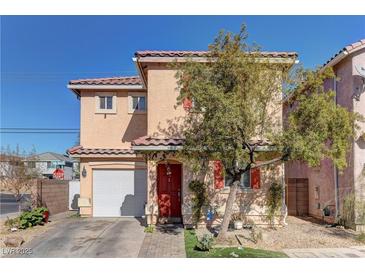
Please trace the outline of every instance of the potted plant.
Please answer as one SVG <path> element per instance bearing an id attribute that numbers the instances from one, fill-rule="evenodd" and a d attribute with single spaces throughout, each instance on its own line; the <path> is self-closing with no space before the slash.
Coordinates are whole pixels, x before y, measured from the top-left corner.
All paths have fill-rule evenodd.
<path id="1" fill-rule="evenodd" d="M 243 222 L 239 215 L 238 214 L 234 214 L 232 217 L 234 229 L 236 230 L 240 230 L 243 229 Z"/>
<path id="2" fill-rule="evenodd" d="M 331 214 L 330 209 L 327 205 L 324 209 L 323 207 L 323 212 L 324 216 L 330 216 Z"/>
<path id="3" fill-rule="evenodd" d="M 48 208 L 42 207 L 38 208 L 36 208 L 35 211 L 38 211 L 36 212 L 42 214 L 44 224 L 45 223 L 47 223 L 49 219 L 49 215 L 50 215 Z"/>

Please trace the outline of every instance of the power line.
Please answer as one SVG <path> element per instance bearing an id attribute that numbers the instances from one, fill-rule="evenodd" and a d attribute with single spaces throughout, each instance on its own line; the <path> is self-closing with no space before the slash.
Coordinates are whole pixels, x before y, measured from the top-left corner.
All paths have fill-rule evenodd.
<path id="1" fill-rule="evenodd" d="M 0 128 L 0 130 L 57 130 L 66 131 L 70 130 L 75 131 L 79 131 L 79 128 L 31 128 L 15 127 L 2 127 L 4 128 Z"/>
<path id="2" fill-rule="evenodd" d="M 9 131 L 1 132 L 0 130 L 0 134 L 76 134 L 80 132 L 78 131 L 73 131 L 75 132 L 70 131 L 66 132 L 58 131 L 25 131 Z"/>
<path id="3" fill-rule="evenodd" d="M 5 128 L 0 128 L 0 134 L 77 134 L 81 131 L 77 128 L 33 128 L 17 127 L 19 128 L 13 127 L 3 127 Z"/>

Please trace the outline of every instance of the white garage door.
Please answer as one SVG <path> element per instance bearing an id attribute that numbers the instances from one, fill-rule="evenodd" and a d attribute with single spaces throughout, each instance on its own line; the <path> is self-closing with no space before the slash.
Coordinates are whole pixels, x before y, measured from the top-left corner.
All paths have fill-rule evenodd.
<path id="1" fill-rule="evenodd" d="M 144 216 L 144 208 L 147 196 L 147 179 L 145 170 L 93 170 L 93 217 L 108 217 L 131 216 Z"/>

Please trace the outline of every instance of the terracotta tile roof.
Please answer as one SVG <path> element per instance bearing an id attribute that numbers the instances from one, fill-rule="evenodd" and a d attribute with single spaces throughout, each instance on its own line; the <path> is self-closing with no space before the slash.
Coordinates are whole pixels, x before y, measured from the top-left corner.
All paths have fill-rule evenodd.
<path id="1" fill-rule="evenodd" d="M 72 156 L 91 155 L 117 155 L 134 154 L 135 152 L 131 149 L 108 149 L 88 148 L 84 148 L 81 146 L 77 146 L 69 149 L 68 148 L 68 153 Z"/>
<path id="2" fill-rule="evenodd" d="M 132 146 L 136 147 L 153 146 L 183 146 L 185 140 L 182 138 L 158 138 L 147 136 L 143 136 L 133 141 L 132 142 Z M 250 141 L 250 145 L 258 144 L 259 147 L 271 146 L 274 145 L 267 140 L 262 140 L 254 139 Z"/>
<path id="3" fill-rule="evenodd" d="M 356 42 L 349 45 L 344 48 L 345 50 L 349 51 L 349 52 L 354 50 L 364 45 L 365 47 L 365 39 L 363 39 L 361 40 Z"/>
<path id="4" fill-rule="evenodd" d="M 180 138 L 156 138 L 148 136 L 144 136 L 137 139 L 132 142 L 132 145 L 137 146 L 178 146 L 183 145 L 184 140 Z"/>
<path id="5" fill-rule="evenodd" d="M 137 76 L 129 76 L 125 77 L 115 77 L 103 78 L 83 79 L 73 80 L 69 81 L 70 86 L 71 85 L 141 85 L 142 83 L 141 79 Z"/>
<path id="6" fill-rule="evenodd" d="M 330 58 L 327 62 L 323 64 L 323 68 L 324 67 L 341 54 L 346 51 L 347 52 L 350 54 L 360 49 L 365 47 L 365 39 L 362 39 L 356 42 L 346 46 L 340 50 L 340 51 Z M 339 59 L 338 63 L 340 61 Z M 333 65 L 335 65 L 334 63 Z"/>
<path id="7" fill-rule="evenodd" d="M 209 56 L 209 51 L 160 51 L 150 50 L 146 50 L 144 51 L 137 51 L 135 54 L 136 57 L 205 57 Z M 287 57 L 294 58 L 298 56 L 299 55 L 295 52 L 273 52 L 263 51 L 259 53 L 264 57 L 278 57 L 289 58 Z"/>

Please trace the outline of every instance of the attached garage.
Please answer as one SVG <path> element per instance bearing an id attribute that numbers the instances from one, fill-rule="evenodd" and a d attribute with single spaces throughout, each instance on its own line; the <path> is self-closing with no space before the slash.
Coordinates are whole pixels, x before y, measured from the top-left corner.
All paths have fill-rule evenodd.
<path id="1" fill-rule="evenodd" d="M 116 170 L 93 170 L 93 217 L 126 217 L 128 216 L 139 217 L 144 215 L 144 209 L 147 198 L 147 179 L 146 170 Z"/>

